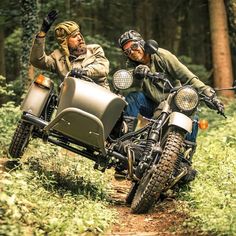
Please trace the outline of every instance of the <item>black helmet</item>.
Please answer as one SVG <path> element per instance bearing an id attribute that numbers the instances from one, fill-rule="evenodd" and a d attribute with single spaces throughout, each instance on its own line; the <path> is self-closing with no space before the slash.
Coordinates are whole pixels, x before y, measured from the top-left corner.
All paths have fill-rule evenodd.
<path id="1" fill-rule="evenodd" d="M 124 45 L 125 44 L 130 41 L 133 41 L 140 42 L 141 46 L 144 47 L 145 42 L 142 37 L 137 31 L 133 30 L 129 30 L 122 34 L 118 40 L 119 45 L 122 49 Z"/>

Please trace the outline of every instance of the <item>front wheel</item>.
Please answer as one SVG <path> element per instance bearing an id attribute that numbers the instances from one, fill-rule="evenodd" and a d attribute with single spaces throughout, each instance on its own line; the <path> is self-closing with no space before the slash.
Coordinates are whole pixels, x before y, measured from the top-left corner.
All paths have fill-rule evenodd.
<path id="1" fill-rule="evenodd" d="M 9 153 L 12 158 L 19 158 L 23 155 L 24 151 L 28 144 L 31 136 L 32 130 L 32 125 L 26 122 L 22 121 L 19 122 L 11 141 L 9 149 Z"/>
<path id="2" fill-rule="evenodd" d="M 172 173 L 174 170 L 180 149 L 184 140 L 184 135 L 176 131 L 171 131 L 168 135 L 164 146 L 162 155 L 157 165 L 149 169 L 142 178 L 138 187 L 136 193 L 132 202 L 131 209 L 132 213 L 138 214 L 147 212 L 159 198 L 161 193 L 165 188 L 167 183 L 170 178 Z"/>

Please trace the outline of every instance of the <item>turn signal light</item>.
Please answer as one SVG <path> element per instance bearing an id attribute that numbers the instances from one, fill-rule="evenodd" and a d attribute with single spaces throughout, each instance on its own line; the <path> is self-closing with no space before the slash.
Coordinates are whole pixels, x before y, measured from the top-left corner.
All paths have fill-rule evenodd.
<path id="1" fill-rule="evenodd" d="M 52 81 L 48 78 L 44 76 L 41 74 L 36 78 L 35 83 L 36 83 L 43 86 L 43 87 L 50 88 L 51 86 Z"/>
<path id="2" fill-rule="evenodd" d="M 204 130 L 208 128 L 208 121 L 204 119 L 200 120 L 199 120 L 198 124 L 199 128 Z"/>

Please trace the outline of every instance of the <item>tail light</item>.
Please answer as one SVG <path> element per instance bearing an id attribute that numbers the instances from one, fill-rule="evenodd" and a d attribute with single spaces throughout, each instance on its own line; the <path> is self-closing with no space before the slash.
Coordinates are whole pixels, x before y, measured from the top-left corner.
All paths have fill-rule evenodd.
<path id="1" fill-rule="evenodd" d="M 50 79 L 46 77 L 41 74 L 36 78 L 35 83 L 37 83 L 37 84 L 47 88 L 51 88 L 52 83 L 53 83 Z"/>

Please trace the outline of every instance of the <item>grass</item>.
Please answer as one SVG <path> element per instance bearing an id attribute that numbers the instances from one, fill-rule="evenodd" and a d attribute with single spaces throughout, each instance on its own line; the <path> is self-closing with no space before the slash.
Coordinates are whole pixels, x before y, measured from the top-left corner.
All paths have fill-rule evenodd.
<path id="1" fill-rule="evenodd" d="M 110 184 L 111 174 L 109 171 L 104 174 L 98 171 L 93 170 L 93 163 L 90 161 L 54 146 L 44 144 L 39 140 L 35 140 L 29 146 L 22 159 L 20 168 L 13 169 L 3 173 L 0 179 L 0 235 L 16 236 L 23 235 L 82 235 L 83 233 L 90 232 L 97 234 L 102 232 L 108 228 L 116 219 L 116 212 L 109 209 L 108 206 L 107 196 L 111 188 Z M 7 139 L 5 143 L 9 143 Z"/>
<path id="2" fill-rule="evenodd" d="M 107 197 L 111 190 L 110 181 L 112 175 L 109 171 L 104 174 L 93 170 L 93 163 L 54 146 L 44 144 L 38 140 L 30 145 L 22 160 L 21 168 L 4 173 L 0 179 L 0 235 L 16 236 L 23 235 L 81 235 L 87 232 L 99 233 L 104 232 L 116 221 L 117 213 L 109 209 Z M 236 105 L 232 103 L 227 106 L 226 113 L 228 117 L 226 120 L 208 109 L 201 109 L 200 118 L 207 118 L 210 122 L 210 126 L 207 131 L 200 131 L 198 138 L 198 148 L 193 160 L 194 166 L 199 172 L 198 177 L 190 184 L 190 188 L 181 192 L 178 200 L 181 205 L 181 211 L 185 211 L 189 216 L 186 227 L 201 230 L 212 235 L 236 235 L 236 161 L 235 156 L 236 140 L 235 136 L 236 130 Z M 16 121 L 20 110 L 11 105 L 0 108 L 1 119 L 0 126 L 1 138 L 0 136 L 1 156 L 5 156 Z"/>
<path id="3" fill-rule="evenodd" d="M 226 112 L 228 116 L 226 120 L 210 111 L 203 110 L 202 118 L 207 118 L 211 121 L 209 129 L 206 131 L 200 131 L 198 138 L 198 146 L 197 151 L 194 157 L 194 166 L 199 172 L 197 179 L 191 184 L 191 191 L 182 192 L 182 196 L 188 204 L 188 214 L 191 216 L 186 226 L 196 227 L 200 228 L 204 231 L 213 233 L 217 235 L 236 235 L 236 161 L 235 157 L 236 143 L 236 114 L 235 110 L 236 106 L 232 103 L 227 107 Z"/>

